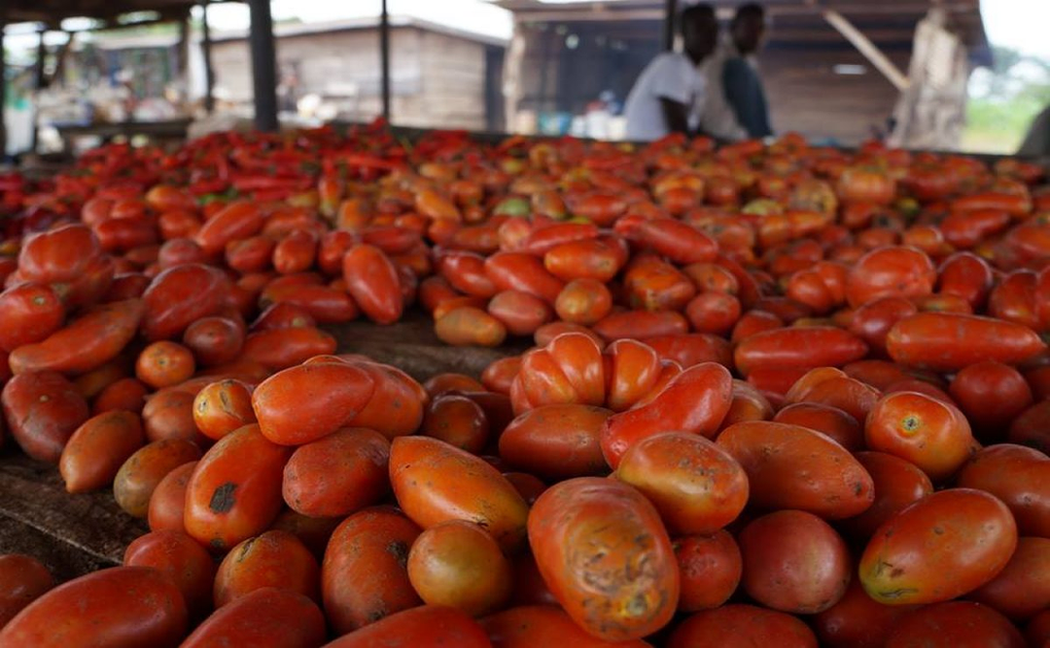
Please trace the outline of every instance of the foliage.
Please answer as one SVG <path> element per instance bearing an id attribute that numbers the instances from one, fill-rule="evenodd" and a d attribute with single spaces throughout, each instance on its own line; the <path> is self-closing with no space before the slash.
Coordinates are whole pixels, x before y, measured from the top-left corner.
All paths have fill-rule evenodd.
<path id="1" fill-rule="evenodd" d="M 1004 47 L 993 47 L 994 64 L 990 70 L 979 70 L 974 73 L 967 110 L 967 125 L 963 135 L 962 150 L 1001 153 L 1013 153 L 1022 141 L 1034 116 L 1050 104 L 1050 62 Z"/>

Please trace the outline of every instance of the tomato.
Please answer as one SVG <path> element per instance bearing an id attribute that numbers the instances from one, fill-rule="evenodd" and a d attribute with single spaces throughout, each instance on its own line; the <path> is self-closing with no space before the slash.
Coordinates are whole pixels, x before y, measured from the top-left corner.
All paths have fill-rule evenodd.
<path id="1" fill-rule="evenodd" d="M 400 319 L 403 307 L 399 277 L 394 265 L 382 251 L 373 246 L 362 244 L 352 248 L 343 259 L 343 278 L 352 297 L 370 319 L 380 324 L 390 324 Z"/>
<path id="2" fill-rule="evenodd" d="M 348 517 L 334 531 L 326 549 L 322 566 L 322 595 L 328 619 L 336 633 L 344 634 L 398 612 L 420 605 L 422 601 L 410 584 L 407 572 L 407 561 L 410 548 L 421 532 L 418 526 L 397 510 L 389 507 L 376 507 L 363 510 Z"/>
<path id="3" fill-rule="evenodd" d="M 178 384 L 190 378 L 194 373 L 196 368 L 192 352 L 182 345 L 168 341 L 159 341 L 149 345 L 140 353 L 136 361 L 136 377 L 145 384 L 157 389 Z"/>
<path id="4" fill-rule="evenodd" d="M 850 581 L 852 564 L 847 545 L 834 529 L 818 517 L 804 511 L 782 510 L 758 518 L 749 523 L 738 535 L 743 564 L 742 586 L 750 597 L 768 607 L 776 610 L 799 614 L 821 613 L 842 598 Z"/>
<path id="5" fill-rule="evenodd" d="M 596 281 L 604 284 L 617 275 L 626 260 L 622 248 L 611 240 L 599 238 L 562 243 L 545 252 L 543 259 L 544 268 L 552 275 L 564 281 L 587 279 Z"/>
<path id="6" fill-rule="evenodd" d="M 496 294 L 490 301 L 487 307 L 488 313 L 500 321 L 511 335 L 531 336 L 538 327 L 548 322 L 553 318 L 553 309 L 541 299 L 531 294 L 513 290 L 505 290 Z"/>
<path id="7" fill-rule="evenodd" d="M 849 332 L 833 327 L 816 326 L 812 327 L 774 329 L 750 335 L 739 342 L 734 353 L 735 364 L 738 370 L 746 375 L 757 369 L 807 368 L 825 366 L 839 366 L 859 359 L 867 355 L 868 347 L 861 339 Z"/>
<path id="8" fill-rule="evenodd" d="M 290 533 L 279 530 L 272 530 L 241 542 L 230 550 L 218 568 L 214 583 L 214 607 L 219 608 L 254 591 L 268 587 L 275 587 L 296 592 L 315 600 L 319 599 L 320 570 L 317 562 L 300 540 Z"/>
<path id="9" fill-rule="evenodd" d="M 407 565 L 410 582 L 426 603 L 457 608 L 473 616 L 479 616 L 501 607 L 511 595 L 511 568 L 494 539 L 481 528 L 470 522 L 451 520 L 427 529 L 417 538 L 410 551 Z"/>
<path id="10" fill-rule="evenodd" d="M 578 404 L 552 404 L 531 409 L 515 419 L 499 437 L 499 455 L 512 465 L 541 476 L 557 480 L 580 476 L 601 474 L 608 470 L 599 444 L 601 427 L 612 412 L 603 408 Z"/>
<path id="11" fill-rule="evenodd" d="M 1044 537 L 1050 537 L 1050 459 L 1043 453 L 1032 448 L 1010 444 L 997 444 L 978 451 L 963 467 L 958 476 L 957 483 L 959 487 L 979 489 L 991 493 L 1008 506 L 1013 514 L 1020 534 Z"/>
<path id="12" fill-rule="evenodd" d="M 1007 619 L 990 608 L 975 602 L 955 601 L 927 606 L 902 617 L 889 635 L 886 643 L 887 647 L 924 645 L 934 647 L 973 648 L 1023 648 L 1026 644 L 1021 634 Z"/>
<path id="13" fill-rule="evenodd" d="M 379 501 L 390 489 L 388 474 L 390 443 L 382 434 L 366 428 L 346 428 L 297 448 L 284 468 L 282 486 L 284 500 L 294 511 L 313 517 L 343 517 Z"/>
<path id="14" fill-rule="evenodd" d="M 730 345 L 726 343 L 725 339 L 714 335 L 699 333 L 695 334 L 678 334 L 655 336 L 646 339 L 645 344 L 653 349 L 661 360 L 671 360 L 686 368 L 706 362 L 714 362 L 729 367 L 732 362 L 732 353 Z"/>
<path id="15" fill-rule="evenodd" d="M 532 350 L 523 355 L 520 370 L 514 381 L 530 408 L 546 404 L 575 403 L 602 405 L 606 399 L 606 383 L 600 348 L 589 336 L 573 333 L 566 333 L 554 338 L 545 348 Z M 514 389 L 512 384 L 512 399 Z"/>
<path id="16" fill-rule="evenodd" d="M 263 228 L 265 221 L 265 217 L 257 204 L 244 200 L 232 202 L 208 219 L 195 234 L 195 242 L 211 256 L 223 251 L 228 242 L 238 239 L 245 239 L 259 233 Z"/>
<path id="17" fill-rule="evenodd" d="M 185 532 L 184 520 L 185 498 L 186 485 L 192 472 L 196 468 L 197 461 L 190 461 L 171 470 L 160 481 L 156 486 L 149 500 L 147 515 L 149 527 L 152 531 L 168 530 L 173 531 Z"/>
<path id="18" fill-rule="evenodd" d="M 742 315 L 734 325 L 731 336 L 731 341 L 735 343 L 753 335 L 765 331 L 782 328 L 785 324 L 783 320 L 774 314 L 765 311 L 757 310 L 750 310 Z"/>
<path id="19" fill-rule="evenodd" d="M 742 421 L 751 420 L 767 420 L 772 417 L 774 409 L 768 398 L 759 390 L 751 384 L 734 378 L 732 387 L 733 398 L 730 408 L 720 426 L 720 430 Z"/>
<path id="20" fill-rule="evenodd" d="M 59 469 L 68 492 L 73 493 L 86 492 L 107 486 L 111 483 L 126 460 L 143 445 L 144 437 L 139 415 L 124 411 L 113 411 L 90 418 L 73 433 L 62 452 L 59 462 Z"/>
<path id="21" fill-rule="evenodd" d="M 777 646 L 781 648 L 816 648 L 818 644 L 813 631 L 800 619 L 789 614 L 747 604 L 729 604 L 710 610 L 699 612 L 688 617 L 677 626 L 667 643 L 667 648 L 690 648 L 694 646 L 718 646 L 726 648 L 743 648 L 751 646 Z"/>
<path id="22" fill-rule="evenodd" d="M 143 567 L 113 567 L 88 574 L 70 581 L 40 596 L 0 630 L 0 645 L 57 648 L 74 642 L 84 645 L 110 646 L 117 648 L 140 646 L 175 647 L 183 639 L 187 626 L 187 610 L 181 593 L 170 579 L 155 569 Z"/>
<path id="23" fill-rule="evenodd" d="M 280 274 L 285 275 L 305 271 L 314 265 L 318 247 L 317 236 L 312 232 L 302 229 L 296 229 L 280 240 L 273 249 L 272 260 L 274 269 Z"/>
<path id="24" fill-rule="evenodd" d="M 657 312 L 629 311 L 610 314 L 594 325 L 594 331 L 606 340 L 610 341 L 627 338 L 643 339 L 660 335 L 679 334 L 688 332 L 688 324 L 686 318 L 679 313 L 669 311 Z"/>
<path id="25" fill-rule="evenodd" d="M 886 351 L 886 338 L 891 328 L 899 321 L 918 312 L 916 305 L 911 301 L 903 297 L 891 296 L 870 301 L 856 308 L 850 323 L 849 330 L 869 345 L 870 348 L 884 355 Z"/>
<path id="26" fill-rule="evenodd" d="M 917 608 L 913 606 L 889 606 L 877 602 L 867 595 L 859 581 L 853 579 L 842 598 L 832 606 L 813 617 L 813 625 L 822 645 L 832 648 L 883 648 L 886 644 L 886 640 L 902 617 Z"/>
<path id="27" fill-rule="evenodd" d="M 188 326 L 199 319 L 218 313 L 224 307 L 230 289 L 229 282 L 225 274 L 214 268 L 198 264 L 189 264 L 165 270 L 155 277 L 143 295 L 146 311 L 142 321 L 142 329 L 148 340 L 170 339 L 181 335 Z"/>
<path id="28" fill-rule="evenodd" d="M 311 327 L 315 326 L 317 322 L 309 311 L 303 307 L 289 302 L 279 302 L 265 308 L 249 328 L 253 332 L 282 328 Z"/>
<path id="29" fill-rule="evenodd" d="M 589 635 L 573 622 L 565 612 L 556 606 L 548 605 L 524 605 L 493 614 L 478 620 L 487 633 L 493 645 L 502 648 L 530 648 L 536 646 L 570 645 L 580 648 L 643 648 L 650 645 L 640 640 L 624 642 L 607 642 Z"/>
<path id="30" fill-rule="evenodd" d="M 737 298 L 725 293 L 710 292 L 699 294 L 686 305 L 686 315 L 690 322 L 692 329 L 699 332 L 723 335 L 729 333 L 741 316 L 741 306 Z"/>
<path id="31" fill-rule="evenodd" d="M 619 221 L 614 229 L 628 239 L 650 247 L 659 254 L 679 264 L 706 263 L 714 260 L 718 252 L 718 245 L 704 233 L 683 222 L 670 218 L 659 218 L 652 220 L 641 220 L 635 223 L 626 218 Z"/>
<path id="32" fill-rule="evenodd" d="M 555 597 L 573 620 L 591 635 L 609 641 L 623 641 L 643 637 L 667 625 L 677 608 L 680 585 L 677 564 L 670 541 L 655 509 L 638 491 L 618 481 L 592 477 L 581 477 L 562 482 L 551 487 L 535 502 L 528 519 L 529 540 L 540 571 Z"/>
<path id="33" fill-rule="evenodd" d="M 937 279 L 937 273 L 932 263 L 926 254 L 914 248 L 906 247 L 886 247 L 873 250 L 865 255 L 853 265 L 847 277 L 846 294 L 850 305 L 855 308 L 875 299 L 890 296 L 915 297 L 931 294 Z"/>
<path id="34" fill-rule="evenodd" d="M 90 229 L 82 225 L 76 224 L 62 226 L 52 230 L 27 237 L 20 248 L 18 260 L 19 273 L 25 281 L 49 284 L 67 284 L 75 281 L 85 274 L 101 253 L 99 242 Z"/>
<path id="35" fill-rule="evenodd" d="M 692 612 L 717 608 L 725 603 L 736 590 L 742 575 L 742 560 L 739 547 L 731 534 L 723 530 L 719 530 L 710 535 L 688 536 L 674 540 L 673 546 L 678 563 L 681 581 L 681 592 L 678 605 L 679 612 Z"/>
<path id="36" fill-rule="evenodd" d="M 1038 312 L 1038 279 L 1036 273 L 1028 270 L 1018 270 L 1007 275 L 993 288 L 989 296 L 987 307 L 989 316 L 1015 323 L 1037 330 L 1042 329 L 1042 322 Z"/>
<path id="37" fill-rule="evenodd" d="M 982 362 L 965 367 L 956 374 L 949 387 L 949 393 L 975 429 L 985 431 L 997 428 L 1004 431 L 1007 423 L 1014 419 L 1032 404 L 1033 398 L 1031 390 L 1023 375 L 1014 368 L 997 362 Z"/>
<path id="38" fill-rule="evenodd" d="M 863 428 L 853 416 L 837 407 L 813 402 L 800 402 L 790 404 L 779 410 L 772 420 L 776 422 L 803 426 L 823 433 L 852 453 L 862 449 L 864 445 Z"/>
<path id="39" fill-rule="evenodd" d="M 748 482 L 745 472 L 732 456 L 704 437 L 682 432 L 667 432 L 642 439 L 628 448 L 614 473 L 616 478 L 635 487 L 654 504 L 671 535 L 698 535 L 714 533 L 734 520 L 741 513 L 748 500 Z"/>
<path id="40" fill-rule="evenodd" d="M 227 317 L 203 317 L 193 322 L 183 334 L 183 343 L 192 352 L 196 361 L 209 367 L 234 361 L 245 344 L 245 330 L 242 324 Z"/>
<path id="41" fill-rule="evenodd" d="M 27 283 L 9 289 L 0 294 L 0 316 L 5 324 L 0 330 L 0 348 L 8 352 L 14 351 L 19 346 L 41 342 L 60 329 L 65 318 L 65 310 L 59 298 L 49 286 L 40 284 Z"/>
<path id="42" fill-rule="evenodd" d="M 992 289 L 994 281 L 992 269 L 985 260 L 969 252 L 961 252 L 951 256 L 942 263 L 939 269 L 939 293 L 961 297 L 965 299 L 976 309 L 983 307 L 988 296 Z"/>
<path id="43" fill-rule="evenodd" d="M 234 379 L 227 379 L 210 384 L 203 388 L 193 400 L 193 419 L 199 431 L 208 438 L 217 440 L 240 427 L 256 422 L 251 403 L 251 388 L 242 382 Z"/>
<path id="44" fill-rule="evenodd" d="M 193 410 L 194 394 L 177 386 L 159 391 L 149 397 L 142 411 L 145 432 L 148 440 L 153 441 L 169 439 L 178 439 L 206 444 L 207 437 L 201 435 L 194 423 Z"/>
<path id="45" fill-rule="evenodd" d="M 320 438 L 342 427 L 368 403 L 376 388 L 374 379 L 361 368 L 342 362 L 327 362 L 292 367 L 276 373 L 258 386 L 252 394 L 252 404 L 263 435 L 273 442 L 291 445 L 307 443 Z"/>
<path id="46" fill-rule="evenodd" d="M 211 591 L 216 569 L 212 558 L 204 548 L 186 534 L 178 531 L 155 531 L 141 536 L 127 546 L 123 559 L 123 565 L 130 566 L 151 567 L 159 571 L 174 582 L 179 589 L 193 618 L 203 616 L 211 607 Z"/>
<path id="47" fill-rule="evenodd" d="M 501 321 L 477 307 L 460 307 L 439 318 L 435 322 L 435 332 L 438 338 L 447 344 L 455 346 L 484 346 L 489 347 L 502 345 L 507 333 L 507 329 Z"/>
<path id="48" fill-rule="evenodd" d="M 438 266 L 442 275 L 453 288 L 468 295 L 477 297 L 488 298 L 496 294 L 499 290 L 486 272 L 484 258 L 477 254 L 460 252 L 449 252 L 438 259 Z"/>
<path id="49" fill-rule="evenodd" d="M 7 381 L 2 392 L 2 406 L 7 428 L 14 439 L 27 455 L 38 460 L 58 463 L 66 443 L 78 427 L 89 418 L 89 410 L 85 400 L 70 382 L 57 373 L 48 371 L 19 374 Z"/>
<path id="50" fill-rule="evenodd" d="M 422 434 L 439 439 L 468 452 L 479 453 L 484 449 L 489 439 L 490 428 L 488 419 L 483 409 L 471 399 L 463 395 L 445 393 L 432 400 L 428 406 L 420 430 Z M 478 383 L 471 391 L 485 390 Z M 474 381 L 463 375 L 464 379 Z"/>
<path id="51" fill-rule="evenodd" d="M 606 420 L 601 435 L 602 452 L 610 466 L 615 468 L 632 445 L 667 430 L 674 430 L 711 437 L 717 432 L 732 402 L 732 377 L 724 367 L 711 363 L 703 363 L 688 368 L 676 377 L 648 403 L 630 410 L 616 414 Z"/>
<path id="52" fill-rule="evenodd" d="M 989 606 L 1013 620 L 1020 621 L 1026 620 L 1050 606 L 1050 539 L 1039 537 L 1020 537 L 1015 551 L 1006 566 L 997 576 L 974 592 L 970 593 L 970 598 Z"/>
<path id="53" fill-rule="evenodd" d="M 507 252 L 500 252 L 487 258 L 484 263 L 485 272 L 498 290 L 516 290 L 534 295 L 550 304 L 554 304 L 558 295 L 564 287 L 564 282 L 547 271 L 540 259 L 527 253 Z"/>
<path id="54" fill-rule="evenodd" d="M 345 635 L 327 645 L 327 648 L 395 648 L 399 646 L 410 646 L 422 648 L 437 648 L 441 646 L 455 646 L 459 648 L 487 648 L 491 645 L 483 628 L 468 615 L 454 608 L 429 605 L 424 605 L 394 613 L 365 627 Z"/>
<path id="55" fill-rule="evenodd" d="M 0 556 L 0 617 L 0 630 L 23 609 L 53 587 L 53 579 L 47 568 L 36 559 L 30 556 L 21 554 L 8 554 Z"/>
<path id="56" fill-rule="evenodd" d="M 973 438 L 966 417 L 953 405 L 917 392 L 902 391 L 890 393 L 881 398 L 869 415 L 865 427 L 865 438 L 868 448 L 892 454 L 914 463 L 935 482 L 942 482 L 956 472 L 971 456 L 973 449 Z"/>
<path id="57" fill-rule="evenodd" d="M 516 551 L 524 541 L 527 505 L 511 484 L 494 468 L 483 460 L 439 440 L 426 437 L 399 437 L 392 442 L 390 460 L 390 480 L 399 505 L 411 519 L 426 529 L 449 520 L 462 519 L 482 524 L 506 552 Z"/>
<path id="58" fill-rule="evenodd" d="M 624 274 L 623 283 L 626 300 L 632 308 L 648 311 L 680 311 L 695 294 L 696 290 L 692 282 L 671 264 L 654 257 L 641 257 L 632 263 Z"/>
<path id="59" fill-rule="evenodd" d="M 181 648 L 211 648 L 221 646 L 235 646 L 266 645 L 275 648 L 308 648 L 319 645 L 325 641 L 325 618 L 321 611 L 311 600 L 300 594 L 286 589 L 262 588 L 245 595 L 224 606 L 212 614 L 181 644 Z"/>
<path id="60" fill-rule="evenodd" d="M 290 449 L 272 443 L 263 436 L 256 425 L 248 425 L 223 437 L 202 456 L 187 484 L 184 524 L 187 532 L 199 542 L 216 551 L 228 550 L 238 543 L 264 531 L 276 517 L 281 505 L 281 473 L 291 453 Z"/>
<path id="61" fill-rule="evenodd" d="M 984 361 L 995 361 L 1007 364 L 1016 364 L 1032 358 L 1045 351 L 1046 345 L 1034 331 L 1021 325 L 985 317 L 961 314 L 929 312 L 909 316 L 895 324 L 887 336 L 887 351 L 896 362 L 909 366 L 947 372 L 957 371 L 969 365 Z"/>
<path id="62" fill-rule="evenodd" d="M 868 509 L 858 515 L 843 521 L 839 526 L 854 538 L 866 540 L 871 537 L 878 528 L 905 508 L 931 494 L 934 490 L 932 483 L 925 473 L 914 464 L 902 458 L 882 452 L 866 451 L 856 453 L 855 457 L 871 476 L 874 486 L 875 495 L 873 503 Z"/>
<path id="63" fill-rule="evenodd" d="M 717 438 L 717 445 L 738 461 L 748 476 L 751 505 L 769 509 L 797 509 L 813 513 L 826 519 L 839 519 L 851 517 L 865 511 L 874 501 L 872 478 L 860 463 L 841 446 L 823 434 L 800 426 L 763 421 L 745 421 L 726 428 Z"/>
<path id="64" fill-rule="evenodd" d="M 65 373 L 85 373 L 102 365 L 116 357 L 133 338 L 143 317 L 144 307 L 142 300 L 135 299 L 101 306 L 54 333 L 39 343 L 20 346 L 11 353 L 8 359 L 12 371 L 17 374 L 33 371 L 57 371 Z"/>
<path id="65" fill-rule="evenodd" d="M 1029 623 L 1026 630 L 1026 635 L 1030 646 L 1045 646 L 1047 640 L 1050 639 L 1050 611 L 1044 611 L 1035 616 Z"/>
<path id="66" fill-rule="evenodd" d="M 246 338 L 239 358 L 256 362 L 272 370 L 285 369 L 299 364 L 314 356 L 334 353 L 337 345 L 333 335 L 315 327 L 292 327 L 271 329 L 250 333 Z"/>
<path id="67" fill-rule="evenodd" d="M 119 468 L 113 480 L 114 496 L 118 505 L 126 512 L 134 517 L 145 518 L 148 512 L 149 501 L 158 484 L 166 475 L 177 467 L 200 458 L 201 450 L 190 441 L 172 439 L 152 442 L 135 451 Z"/>
<path id="68" fill-rule="evenodd" d="M 974 590 L 992 580 L 1007 564 L 1017 545 L 1017 528 L 1009 509 L 992 495 L 978 490 L 956 488 L 937 492 L 918 501 L 891 518 L 878 529 L 864 550 L 859 569 L 860 578 L 866 592 L 877 601 L 892 605 L 931 603 L 950 600 Z"/>

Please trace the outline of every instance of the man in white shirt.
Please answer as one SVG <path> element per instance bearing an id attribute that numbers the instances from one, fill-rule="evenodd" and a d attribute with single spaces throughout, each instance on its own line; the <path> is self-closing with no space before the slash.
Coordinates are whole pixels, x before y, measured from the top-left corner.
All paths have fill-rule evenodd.
<path id="1" fill-rule="evenodd" d="M 697 66 L 713 52 L 718 40 L 718 23 L 713 9 L 710 5 L 700 4 L 688 8 L 681 13 L 680 27 L 684 45 L 684 52 L 666 52 L 659 55 L 643 70 L 627 98 L 624 112 L 626 119 L 626 135 L 629 140 L 653 141 L 673 132 L 693 134 L 698 127 L 707 89 L 704 73 Z"/>

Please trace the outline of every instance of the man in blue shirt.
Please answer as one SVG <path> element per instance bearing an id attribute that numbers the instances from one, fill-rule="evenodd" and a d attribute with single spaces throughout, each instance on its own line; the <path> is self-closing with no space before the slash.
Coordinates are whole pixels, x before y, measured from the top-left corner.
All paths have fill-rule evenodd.
<path id="1" fill-rule="evenodd" d="M 730 25 L 730 34 L 735 55 L 728 58 L 723 67 L 722 76 L 725 98 L 736 117 L 738 123 L 752 138 L 762 138 L 772 135 L 764 89 L 754 61 L 754 55 L 760 47 L 765 29 L 764 9 L 759 4 L 745 4 L 739 8 Z"/>

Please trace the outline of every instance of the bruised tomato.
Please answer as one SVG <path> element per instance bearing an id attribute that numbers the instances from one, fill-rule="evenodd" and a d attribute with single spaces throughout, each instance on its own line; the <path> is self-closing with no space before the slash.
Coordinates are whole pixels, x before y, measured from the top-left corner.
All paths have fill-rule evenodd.
<path id="1" fill-rule="evenodd" d="M 623 641 L 643 637 L 666 625 L 676 611 L 680 587 L 678 568 L 670 541 L 657 512 L 645 497 L 631 487 L 618 481 L 591 477 L 581 477 L 559 483 L 545 491 L 535 503 L 529 515 L 529 540 L 540 571 L 557 600 L 575 622 L 592 635 L 610 641 Z"/>

